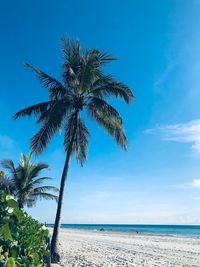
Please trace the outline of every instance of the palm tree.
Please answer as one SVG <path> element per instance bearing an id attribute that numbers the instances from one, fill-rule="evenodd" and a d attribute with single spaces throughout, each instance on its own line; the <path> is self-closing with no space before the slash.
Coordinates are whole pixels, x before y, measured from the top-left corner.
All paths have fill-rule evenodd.
<path id="1" fill-rule="evenodd" d="M 13 181 L 8 177 L 5 174 L 4 176 L 0 176 L 0 190 L 3 190 L 6 194 L 10 195 L 14 195 L 15 189 L 15 185 Z"/>
<path id="2" fill-rule="evenodd" d="M 116 80 L 110 75 L 103 74 L 103 66 L 115 59 L 107 53 L 103 53 L 96 49 L 81 49 L 79 41 L 71 41 L 67 39 L 63 39 L 64 62 L 63 67 L 62 81 L 58 81 L 39 69 L 29 64 L 24 65 L 33 70 L 37 75 L 43 87 L 47 88 L 49 95 L 49 100 L 26 108 L 15 114 L 14 118 L 16 119 L 22 116 L 38 115 L 37 123 L 41 125 L 39 132 L 31 139 L 31 148 L 36 154 L 40 154 L 47 146 L 52 137 L 61 130 L 62 126 L 64 129 L 64 146 L 66 154 L 66 158 L 61 179 L 60 190 L 54 228 L 51 245 L 52 258 L 54 262 L 54 255 L 57 255 L 57 243 L 58 233 L 61 215 L 61 210 L 65 185 L 71 158 L 74 154 L 81 166 L 86 159 L 89 135 L 89 132 L 83 119 L 83 111 L 93 120 L 95 121 L 107 131 L 124 150 L 127 146 L 127 141 L 122 120 L 118 111 L 105 100 L 111 96 L 123 99 L 126 103 L 130 103 L 133 98 L 131 90 L 124 84 Z"/>
<path id="3" fill-rule="evenodd" d="M 35 205 L 38 199 L 47 199 L 45 200 L 51 199 L 57 201 L 58 197 L 48 191 L 58 192 L 59 190 L 52 186 L 45 186 L 41 184 L 46 181 L 50 180 L 52 178 L 44 177 L 38 178 L 40 172 L 50 167 L 46 164 L 42 163 L 33 164 L 31 161 L 32 153 L 27 156 L 22 153 L 19 165 L 16 168 L 12 160 L 3 160 L 1 163 L 2 167 L 8 171 L 10 175 L 9 177 L 5 176 L 1 178 L 0 183 L 0 189 L 4 190 L 5 192 L 13 195 L 16 199 L 20 207 L 23 208 L 24 205 L 31 207 Z"/>

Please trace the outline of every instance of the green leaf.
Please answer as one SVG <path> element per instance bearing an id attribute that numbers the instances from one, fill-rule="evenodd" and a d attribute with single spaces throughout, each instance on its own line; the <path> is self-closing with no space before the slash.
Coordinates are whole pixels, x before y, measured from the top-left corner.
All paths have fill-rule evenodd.
<path id="1" fill-rule="evenodd" d="M 46 238 L 49 237 L 49 232 L 47 228 L 45 231 L 44 229 L 44 235 Z"/>
<path id="2" fill-rule="evenodd" d="M 11 251 L 11 256 L 16 259 L 18 257 L 19 253 L 19 248 L 15 246 L 11 248 L 10 253 Z"/>
<path id="3" fill-rule="evenodd" d="M 38 254 L 39 253 L 34 253 L 33 256 L 33 260 L 35 265 L 37 266 L 40 262 L 40 258 Z"/>
<path id="4" fill-rule="evenodd" d="M 50 257 L 51 255 L 50 251 L 44 251 L 44 256 L 46 257 Z"/>
<path id="5" fill-rule="evenodd" d="M 8 207 L 12 207 L 14 210 L 17 209 L 18 209 L 18 205 L 16 201 L 14 199 L 10 199 L 7 201 Z"/>
<path id="6" fill-rule="evenodd" d="M 9 257 L 6 262 L 6 263 L 5 267 L 15 267 L 16 266 L 15 263 L 15 259 L 11 257 Z"/>
<path id="7" fill-rule="evenodd" d="M 8 223 L 4 225 L 0 228 L 0 233 L 2 234 L 4 241 L 10 240 L 12 237 L 11 236 L 10 227 L 9 229 L 9 224 Z"/>
<path id="8" fill-rule="evenodd" d="M 17 217 L 18 221 L 21 221 L 24 217 L 24 216 L 21 210 L 18 208 L 19 209 L 15 209 L 14 212 L 15 216 Z"/>

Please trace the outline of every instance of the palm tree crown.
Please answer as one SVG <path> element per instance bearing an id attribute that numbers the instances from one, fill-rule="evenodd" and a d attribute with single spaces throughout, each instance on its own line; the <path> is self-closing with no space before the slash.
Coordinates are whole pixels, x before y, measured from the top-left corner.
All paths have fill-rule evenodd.
<path id="1" fill-rule="evenodd" d="M 111 75 L 105 75 L 102 71 L 102 67 L 115 59 L 108 54 L 101 52 L 95 49 L 87 50 L 81 50 L 79 41 L 75 41 L 63 40 L 63 50 L 65 58 L 63 68 L 62 83 L 51 77 L 42 71 L 29 64 L 25 64 L 25 66 L 32 69 L 37 74 L 39 79 L 43 86 L 47 88 L 49 92 L 49 101 L 34 105 L 19 111 L 14 117 L 15 119 L 25 115 L 29 116 L 35 114 L 39 115 L 37 123 L 41 124 L 41 128 L 37 134 L 31 139 L 31 148 L 36 153 L 40 153 L 44 150 L 54 134 L 60 131 L 61 127 L 64 126 L 64 141 L 65 151 L 67 151 L 73 139 L 73 145 L 72 150 L 81 164 L 86 160 L 86 155 L 89 133 L 84 121 L 80 115 L 81 110 L 86 110 L 87 114 L 105 129 L 117 142 L 122 148 L 126 149 L 127 143 L 122 120 L 117 110 L 107 103 L 106 100 L 109 96 L 114 96 L 118 98 L 122 98 L 125 102 L 130 103 L 133 98 L 131 90 L 125 85 L 117 81 Z"/>
<path id="2" fill-rule="evenodd" d="M 35 204 L 38 199 L 50 199 L 57 200 L 57 196 L 48 192 L 51 191 L 58 192 L 59 190 L 52 186 L 45 186 L 41 184 L 46 181 L 50 180 L 52 178 L 46 177 L 37 178 L 42 170 L 49 168 L 47 164 L 41 163 L 33 164 L 31 161 L 32 152 L 27 156 L 22 154 L 19 165 L 16 168 L 12 160 L 3 160 L 1 163 L 2 167 L 8 171 L 9 171 L 10 177 L 2 177 L 0 181 L 0 188 L 9 193 L 15 196 L 20 206 L 22 207 L 26 205 L 31 208 Z"/>

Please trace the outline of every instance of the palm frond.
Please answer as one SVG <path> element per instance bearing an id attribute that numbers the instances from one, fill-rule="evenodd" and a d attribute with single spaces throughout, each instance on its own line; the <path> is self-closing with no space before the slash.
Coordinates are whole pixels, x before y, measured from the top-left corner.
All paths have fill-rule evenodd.
<path id="1" fill-rule="evenodd" d="M 0 180 L 0 190 L 2 190 L 7 194 L 9 194 L 14 195 L 15 193 L 16 188 L 14 183 L 10 178 L 5 176 L 6 177 L 2 177 Z"/>
<path id="2" fill-rule="evenodd" d="M 68 116 L 65 126 L 64 145 L 66 153 L 68 151 L 70 146 L 72 146 L 72 152 L 76 155 L 77 161 L 81 163 L 81 166 L 86 159 L 86 157 L 88 144 L 89 132 L 83 120 L 81 119 L 80 114 L 78 116 L 76 112 L 75 112 Z"/>
<path id="3" fill-rule="evenodd" d="M 134 98 L 134 96 L 132 92 L 129 88 L 129 87 L 122 83 L 117 81 L 113 78 L 110 76 L 103 76 L 101 77 L 95 81 L 90 92 L 91 94 L 92 95 L 96 97 L 102 97 L 115 96 L 116 98 L 120 98 L 124 100 L 126 103 L 130 103 Z"/>
<path id="4" fill-rule="evenodd" d="M 31 165 L 31 167 L 29 171 L 29 176 L 32 178 L 30 179 L 34 178 L 39 175 L 40 172 L 44 170 L 49 168 L 49 165 L 44 163 L 39 163 L 35 165 Z"/>
<path id="5" fill-rule="evenodd" d="M 42 114 L 49 109 L 49 107 L 53 105 L 56 102 L 54 101 L 46 101 L 48 102 L 44 102 L 39 104 L 33 105 L 24 109 L 23 109 L 15 114 L 14 117 L 14 119 L 18 119 L 20 117 L 26 116 L 30 116 L 34 114 L 38 114 L 40 115 Z"/>
<path id="6" fill-rule="evenodd" d="M 62 41 L 64 57 L 64 61 L 63 68 L 64 69 L 63 76 L 63 80 L 69 89 L 73 87 L 74 90 L 78 89 L 74 86 L 79 82 L 77 77 L 80 67 L 81 60 L 81 56 L 80 52 L 81 52 L 80 42 L 77 40 L 70 40 L 66 38 L 63 38 Z"/>
<path id="7" fill-rule="evenodd" d="M 74 148 L 76 155 L 77 161 L 80 162 L 80 163 L 82 166 L 85 160 L 86 160 L 88 144 L 89 140 L 88 140 L 90 135 L 88 130 L 83 120 L 79 116 L 77 124 L 77 129 L 76 136 L 74 142 Z"/>
<path id="8" fill-rule="evenodd" d="M 14 165 L 14 162 L 12 160 L 8 159 L 5 159 L 1 161 L 1 166 L 12 174 L 12 175 L 15 179 L 17 176 L 17 170 Z"/>
<path id="9" fill-rule="evenodd" d="M 53 194 L 41 192 L 42 193 L 34 193 L 34 195 L 30 196 L 36 200 L 38 199 L 43 200 L 43 199 L 48 200 L 55 200 L 57 203 L 58 199 L 58 196 L 57 196 Z"/>
<path id="10" fill-rule="evenodd" d="M 36 206 L 36 202 L 37 198 L 33 199 L 35 198 L 28 198 L 25 203 L 29 209 L 30 208 Z"/>
<path id="11" fill-rule="evenodd" d="M 16 172 L 17 170 L 16 175 L 12 175 L 12 172 L 10 178 L 14 183 L 17 191 L 20 191 L 23 187 L 24 189 L 25 175 L 23 168 L 22 168 L 18 166 L 16 170 Z"/>
<path id="12" fill-rule="evenodd" d="M 79 73 L 79 77 L 80 83 L 81 92 L 84 93 L 89 91 L 91 86 L 95 80 L 103 75 L 101 68 L 101 57 L 99 56 L 99 52 L 100 51 L 92 49 L 94 50 L 86 50 L 80 61 Z"/>
<path id="13" fill-rule="evenodd" d="M 42 193 L 48 191 L 59 192 L 59 191 L 56 187 L 52 186 L 41 186 L 33 189 L 33 194 L 38 193 Z"/>
<path id="14" fill-rule="evenodd" d="M 32 181 L 31 184 L 34 186 L 39 185 L 46 181 L 52 180 L 52 178 L 50 177 L 40 177 L 42 178 L 38 178 Z"/>
<path id="15" fill-rule="evenodd" d="M 48 115 L 44 116 L 44 120 L 43 118 L 42 123 L 43 124 L 39 131 L 31 140 L 31 148 L 34 153 L 39 154 L 44 150 L 50 141 L 54 134 L 60 130 L 64 118 L 67 112 L 70 107 L 66 105 L 63 104 L 62 100 L 56 102 L 54 106 L 48 111 Z"/>
<path id="16" fill-rule="evenodd" d="M 108 132 L 108 134 L 114 138 L 118 145 L 120 145 L 125 151 L 127 148 L 127 140 L 124 129 L 123 125 L 117 120 L 112 117 L 107 116 L 106 117 L 104 113 L 99 111 L 100 110 L 95 109 L 95 106 L 91 105 L 88 105 L 88 107 L 87 111 L 89 116 L 93 119 Z"/>
<path id="17" fill-rule="evenodd" d="M 42 199 L 49 200 L 55 200 L 57 203 L 58 199 L 58 196 L 54 195 L 55 194 L 40 192 L 42 193 L 33 193 L 30 197 L 31 201 L 37 202 L 35 201 L 40 200 L 44 200 Z"/>
<path id="18" fill-rule="evenodd" d="M 44 72 L 37 68 L 31 65 L 32 64 L 24 63 L 25 67 L 30 68 L 37 74 L 38 78 L 41 83 L 43 87 L 47 88 L 50 94 L 51 99 L 56 99 L 65 95 L 66 91 L 65 87 L 59 81 L 54 78 L 53 78 Z"/>
<path id="19" fill-rule="evenodd" d="M 36 154 L 41 154 L 43 151 L 47 146 L 53 136 L 59 129 L 59 128 L 55 126 L 52 122 L 48 122 L 44 124 L 36 135 L 35 134 L 31 140 L 31 148 L 34 152 Z"/>
<path id="20" fill-rule="evenodd" d="M 55 119 L 59 117 L 64 115 L 65 112 L 67 112 L 73 108 L 73 103 L 70 95 L 66 95 L 66 96 L 59 100 L 53 102 L 53 104 L 46 110 L 42 113 L 37 121 L 37 123 L 42 123 L 48 121 L 52 116 L 56 118 Z"/>
<path id="21" fill-rule="evenodd" d="M 65 125 L 64 145 L 66 153 L 68 151 L 70 146 L 72 145 L 72 151 L 76 156 L 78 163 L 79 161 L 82 166 L 83 163 L 86 159 L 88 144 L 88 140 L 90 135 L 88 130 L 83 120 L 81 119 L 80 114 L 78 116 L 74 111 L 68 118 Z"/>
<path id="22" fill-rule="evenodd" d="M 1 166 L 5 169 L 13 173 L 14 171 L 15 173 L 15 169 L 14 162 L 12 160 L 8 159 L 5 159 L 1 161 Z"/>
<path id="23" fill-rule="evenodd" d="M 66 152 L 67 152 L 69 148 L 72 144 L 73 141 L 74 143 L 75 134 L 76 136 L 77 124 L 77 114 L 78 113 L 74 112 L 70 114 L 69 114 L 66 119 L 65 123 L 64 136 L 64 147 Z"/>
<path id="24" fill-rule="evenodd" d="M 91 97 L 90 99 L 89 97 L 89 102 L 88 106 L 96 110 L 96 112 L 102 113 L 104 117 L 107 117 L 111 119 L 115 120 L 121 125 L 123 124 L 122 119 L 118 111 L 104 100 L 97 97 Z"/>
<path id="25" fill-rule="evenodd" d="M 117 59 L 111 55 L 107 52 L 102 52 L 96 49 L 91 49 L 90 52 L 91 57 L 93 61 L 94 62 L 96 63 L 96 67 L 100 67 L 105 64 L 109 63 Z"/>
<path id="26" fill-rule="evenodd" d="M 80 42 L 77 40 L 71 40 L 67 38 L 62 38 L 62 44 L 64 56 L 64 59 L 65 61 L 63 66 L 65 69 L 66 65 L 68 69 L 68 64 L 73 68 L 71 69 L 75 69 L 75 67 L 79 65 L 80 61 L 81 53 L 81 49 Z"/>

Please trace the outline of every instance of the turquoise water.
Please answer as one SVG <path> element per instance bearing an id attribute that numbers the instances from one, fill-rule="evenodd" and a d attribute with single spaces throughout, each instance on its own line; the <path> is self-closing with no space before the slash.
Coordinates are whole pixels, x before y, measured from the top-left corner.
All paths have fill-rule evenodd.
<path id="1" fill-rule="evenodd" d="M 179 236 L 186 237 L 191 237 L 200 238 L 200 225 L 195 225 L 197 226 L 191 225 L 120 225 L 98 224 L 62 224 L 61 226 L 62 228 L 81 229 L 99 231 L 113 231 L 117 232 L 134 233 L 146 234 L 161 235 Z M 53 224 L 48 224 L 48 226 L 53 227 Z"/>

